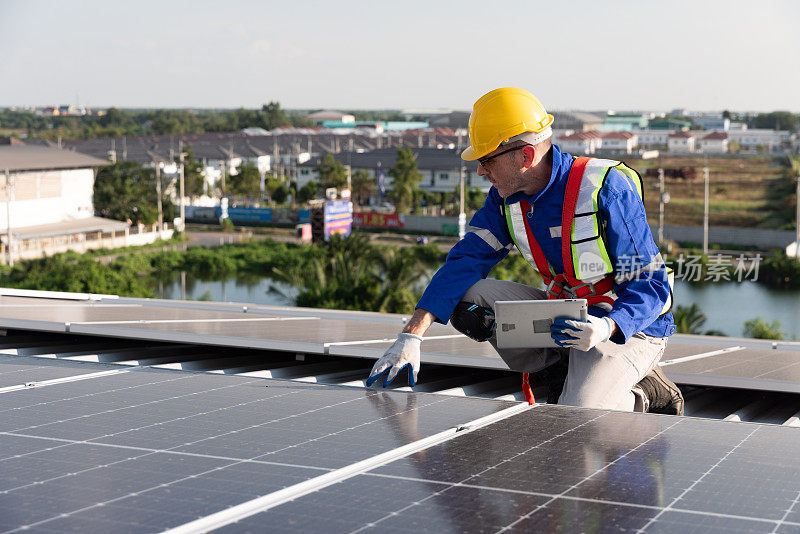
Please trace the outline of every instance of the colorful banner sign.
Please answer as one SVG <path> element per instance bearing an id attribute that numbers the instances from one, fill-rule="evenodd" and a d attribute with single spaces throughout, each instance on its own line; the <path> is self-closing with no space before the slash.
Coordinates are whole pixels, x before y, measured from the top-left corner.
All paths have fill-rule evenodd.
<path id="1" fill-rule="evenodd" d="M 389 214 L 373 212 L 355 212 L 353 222 L 354 226 L 367 227 L 401 228 L 403 228 L 404 224 L 399 214 L 393 213 Z"/>

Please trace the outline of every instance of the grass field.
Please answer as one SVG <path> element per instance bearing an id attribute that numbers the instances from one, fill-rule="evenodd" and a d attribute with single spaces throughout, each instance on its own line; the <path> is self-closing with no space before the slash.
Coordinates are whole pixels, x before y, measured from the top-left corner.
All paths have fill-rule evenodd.
<path id="1" fill-rule="evenodd" d="M 691 167 L 695 169 L 694 180 L 665 178 L 665 190 L 669 192 L 671 199 L 665 208 L 665 224 L 672 225 L 701 226 L 703 219 L 703 166 L 709 166 L 709 217 L 711 225 L 788 229 L 794 227 L 795 193 L 794 181 L 789 170 L 787 158 L 763 156 L 721 157 L 665 157 L 647 160 L 635 159 L 625 161 L 642 174 L 645 184 L 645 202 L 649 220 L 656 224 L 658 219 L 658 178 L 645 176 L 647 169 L 674 169 Z"/>

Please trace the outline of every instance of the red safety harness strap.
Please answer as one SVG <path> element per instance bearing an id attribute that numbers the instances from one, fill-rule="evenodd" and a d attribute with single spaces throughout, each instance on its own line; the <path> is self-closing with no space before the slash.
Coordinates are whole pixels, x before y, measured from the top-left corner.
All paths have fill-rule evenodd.
<path id="1" fill-rule="evenodd" d="M 547 259 L 532 232 L 531 225 L 525 220 L 532 209 L 529 201 L 525 200 L 521 200 L 520 205 L 523 215 L 523 225 L 526 231 L 529 247 L 538 271 L 543 278 L 546 284 L 554 277 Z"/>
<path id="2" fill-rule="evenodd" d="M 575 286 L 581 283 L 575 276 L 572 254 L 571 240 L 575 211 L 579 194 L 582 179 L 586 166 L 589 161 L 588 157 L 577 157 L 573 163 L 568 178 L 565 191 L 562 213 L 562 258 L 564 269 L 564 274 L 570 286 Z"/>
<path id="3" fill-rule="evenodd" d="M 529 405 L 533 405 L 535 403 L 535 399 L 529 382 L 529 373 L 525 371 L 522 375 L 522 391 L 525 398 Z"/>

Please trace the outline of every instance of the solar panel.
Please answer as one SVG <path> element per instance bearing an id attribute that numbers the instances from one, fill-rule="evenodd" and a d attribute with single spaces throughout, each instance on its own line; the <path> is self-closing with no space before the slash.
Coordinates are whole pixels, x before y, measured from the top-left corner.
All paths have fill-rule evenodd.
<path id="1" fill-rule="evenodd" d="M 388 323 L 302 317 L 284 317 L 274 321 L 268 321 L 266 316 L 249 313 L 237 320 L 197 322 L 188 321 L 135 323 L 74 323 L 70 325 L 70 332 L 83 334 L 167 341 L 200 343 L 324 354 L 328 344 L 394 339 L 400 330 L 399 325 Z M 428 332 L 432 335 L 440 332 L 446 335 L 460 335 L 453 329 L 439 325 Z"/>
<path id="2" fill-rule="evenodd" d="M 800 351 L 742 349 L 695 360 L 680 362 L 664 367 L 665 372 L 674 380 L 682 384 L 724 387 L 745 387 L 751 389 L 785 392 L 800 393 Z"/>
<path id="3" fill-rule="evenodd" d="M 399 392 L 375 392 L 362 389 L 301 384 L 282 381 L 149 369 L 119 370 L 114 375 L 0 394 L 0 528 L 10 529 L 148 532 L 175 526 L 398 447 L 514 405 L 496 401 Z M 107 369 L 104 365 L 59 361 L 62 366 L 84 373 Z"/>
<path id="4" fill-rule="evenodd" d="M 365 473 L 250 517 L 217 532 L 242 532 L 266 527 L 277 532 L 293 530 L 337 532 L 374 531 L 491 531 L 495 532 L 580 531 L 744 531 L 797 531 L 800 526 L 800 468 L 794 460 L 800 452 L 797 429 L 685 418 L 589 410 L 543 405 Z"/>

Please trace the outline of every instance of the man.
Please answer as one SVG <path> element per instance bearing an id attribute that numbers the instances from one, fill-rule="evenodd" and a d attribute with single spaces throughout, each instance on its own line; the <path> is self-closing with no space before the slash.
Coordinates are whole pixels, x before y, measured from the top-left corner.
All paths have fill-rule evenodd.
<path id="1" fill-rule="evenodd" d="M 368 387 L 381 377 L 385 388 L 402 368 L 408 368 L 410 386 L 416 384 L 422 336 L 433 321 L 447 322 L 474 339 L 490 341 L 495 347 L 493 311 L 495 301 L 585 297 L 589 304 L 589 321 L 557 319 L 550 330 L 554 340 L 562 349 L 497 349 L 510 368 L 523 372 L 523 389 L 531 402 L 527 381 L 529 372 L 551 369 L 568 357 L 566 376 L 558 403 L 598 408 L 683 414 L 683 400 L 677 387 L 664 376 L 657 364 L 675 327 L 671 312 L 671 291 L 666 268 L 647 224 L 642 197 L 642 184 L 637 172 L 616 161 L 573 157 L 551 144 L 553 118 L 532 94 L 520 88 L 500 88 L 485 95 L 475 103 L 469 124 L 470 145 L 462 154 L 462 159 L 479 162 L 478 173 L 493 183 L 484 205 L 469 222 L 474 229 L 452 248 L 443 267 L 433 277 L 413 315 L 392 347 L 377 361 L 367 381 Z M 545 291 L 512 282 L 485 279 L 489 272 L 515 245 L 548 285 Z"/>

